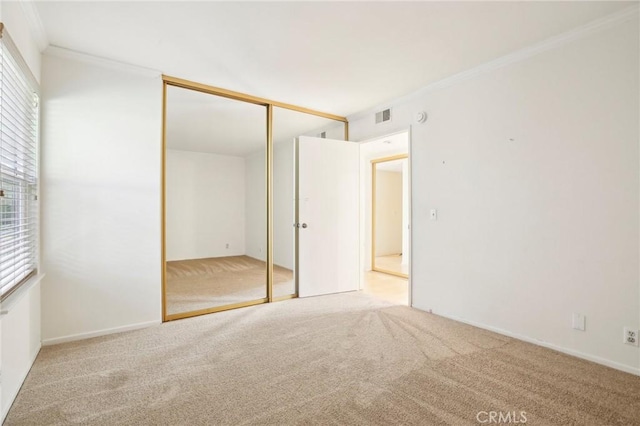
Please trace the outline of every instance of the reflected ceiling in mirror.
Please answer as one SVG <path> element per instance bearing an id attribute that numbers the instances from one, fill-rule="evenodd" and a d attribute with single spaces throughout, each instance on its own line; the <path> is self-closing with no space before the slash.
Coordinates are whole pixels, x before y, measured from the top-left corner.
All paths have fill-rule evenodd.
<path id="1" fill-rule="evenodd" d="M 211 153 L 243 157 L 261 149 L 265 149 L 266 143 L 266 106 L 239 101 L 184 88 L 168 85 L 167 89 L 166 112 L 166 149 Z"/>
<path id="2" fill-rule="evenodd" d="M 273 128 L 273 140 L 275 145 L 285 142 L 290 142 L 295 138 L 302 135 L 319 137 L 322 132 L 326 132 L 326 138 L 344 140 L 344 123 L 339 121 L 301 112 L 278 107 L 274 107 Z"/>

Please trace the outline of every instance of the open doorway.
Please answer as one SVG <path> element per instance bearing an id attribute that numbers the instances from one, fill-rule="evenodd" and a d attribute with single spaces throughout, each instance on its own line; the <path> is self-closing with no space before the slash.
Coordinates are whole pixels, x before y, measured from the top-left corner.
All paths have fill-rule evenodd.
<path id="1" fill-rule="evenodd" d="M 371 270 L 397 276 L 408 279 L 408 266 L 409 261 L 408 250 L 408 196 L 408 154 L 401 154 L 372 160 L 372 195 Z"/>
<path id="2" fill-rule="evenodd" d="M 410 298 L 410 187 L 409 130 L 362 142 L 360 151 L 361 171 L 361 262 L 362 268 L 360 289 L 365 293 L 396 304 L 411 305 Z"/>

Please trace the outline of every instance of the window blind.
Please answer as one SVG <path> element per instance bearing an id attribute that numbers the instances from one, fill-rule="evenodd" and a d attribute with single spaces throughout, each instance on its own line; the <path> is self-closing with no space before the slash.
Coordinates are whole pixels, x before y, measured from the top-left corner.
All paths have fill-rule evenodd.
<path id="1" fill-rule="evenodd" d="M 39 113 L 38 87 L 26 64 L 8 35 L 4 26 L 0 23 L 0 294 L 3 299 L 36 272 L 38 247 L 38 224 L 37 187 L 38 175 L 37 152 Z"/>

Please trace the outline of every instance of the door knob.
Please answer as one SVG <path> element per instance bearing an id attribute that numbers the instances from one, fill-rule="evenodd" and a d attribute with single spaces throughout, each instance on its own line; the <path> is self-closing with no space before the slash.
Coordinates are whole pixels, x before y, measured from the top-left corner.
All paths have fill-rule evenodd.
<path id="1" fill-rule="evenodd" d="M 305 223 L 303 223 L 302 226 L 302 228 L 307 228 L 307 224 Z"/>

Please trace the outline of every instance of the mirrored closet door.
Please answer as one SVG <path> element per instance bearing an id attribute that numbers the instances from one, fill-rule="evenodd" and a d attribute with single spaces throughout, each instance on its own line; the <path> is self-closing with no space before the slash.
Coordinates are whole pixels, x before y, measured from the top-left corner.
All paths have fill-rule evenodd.
<path id="1" fill-rule="evenodd" d="M 273 173 L 272 177 L 273 193 L 273 288 L 274 300 L 298 296 L 296 268 L 297 238 L 299 231 L 296 204 L 296 173 L 295 140 L 300 136 L 314 136 L 341 140 L 345 140 L 345 123 L 328 118 L 280 107 L 273 107 Z"/>
<path id="2" fill-rule="evenodd" d="M 408 157 L 407 153 L 395 156 L 377 159 L 372 161 L 372 251 L 371 255 L 372 263 L 372 270 L 402 277 L 408 278 L 409 260 L 409 190 Z"/>
<path id="3" fill-rule="evenodd" d="M 299 136 L 346 140 L 348 131 L 347 118 L 163 75 L 163 157 L 162 252 L 163 320 L 167 321 L 298 297 L 298 254 L 299 231 L 297 227 L 295 142 Z"/>
<path id="4" fill-rule="evenodd" d="M 164 292 L 165 320 L 174 319 L 265 302 L 267 297 L 267 225 L 266 186 L 267 106 L 227 98 L 187 88 L 165 85 L 165 172 L 164 176 L 165 194 L 164 212 L 165 246 L 165 273 Z"/>

